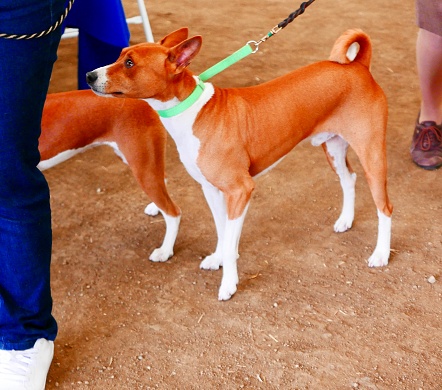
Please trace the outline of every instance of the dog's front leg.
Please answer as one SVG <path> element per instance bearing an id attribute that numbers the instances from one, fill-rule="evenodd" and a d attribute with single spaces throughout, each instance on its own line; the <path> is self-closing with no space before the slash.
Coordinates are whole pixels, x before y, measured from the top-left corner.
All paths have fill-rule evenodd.
<path id="1" fill-rule="evenodd" d="M 216 228 L 217 236 L 217 245 L 214 253 L 208 256 L 201 262 L 200 267 L 201 269 L 210 270 L 218 270 L 223 264 L 223 244 L 225 228 L 227 217 L 226 205 L 223 193 L 221 191 L 210 184 L 202 186 L 205 197 L 213 216 Z"/>
<path id="2" fill-rule="evenodd" d="M 241 216 L 233 220 L 227 219 L 225 226 L 223 245 L 223 275 L 218 297 L 219 300 L 228 300 L 236 292 L 239 279 L 237 269 L 238 249 L 241 232 L 248 206 L 248 203 Z"/>

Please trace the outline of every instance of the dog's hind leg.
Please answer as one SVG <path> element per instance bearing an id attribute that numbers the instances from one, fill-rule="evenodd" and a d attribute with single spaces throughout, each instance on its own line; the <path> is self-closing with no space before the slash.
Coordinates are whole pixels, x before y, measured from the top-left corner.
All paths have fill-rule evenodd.
<path id="1" fill-rule="evenodd" d="M 134 174 L 145 193 L 152 199 L 154 204 L 162 214 L 164 218 L 166 226 L 166 232 L 161 247 L 155 249 L 149 257 L 150 260 L 156 262 L 163 262 L 169 259 L 174 254 L 174 246 L 179 229 L 181 216 L 181 212 L 179 208 L 170 197 L 165 184 L 164 177 L 149 173 L 149 168 L 144 169 L 142 176 L 133 168 Z"/>
<path id="2" fill-rule="evenodd" d="M 391 217 L 393 209 L 388 197 L 387 190 L 387 167 L 385 137 L 373 137 L 367 141 L 370 145 L 351 145 L 359 158 L 366 175 L 367 181 L 377 208 L 378 220 L 378 232 L 377 243 L 374 251 L 368 261 L 368 266 L 373 267 L 384 266 L 388 264 L 390 252 L 391 230 Z"/>
<path id="3" fill-rule="evenodd" d="M 154 250 L 149 257 L 150 260 L 154 262 L 164 262 L 168 260 L 174 253 L 174 246 L 179 229 L 181 215 L 173 216 L 167 214 L 160 209 L 158 209 L 162 214 L 166 224 L 166 232 L 161 247 Z"/>
<path id="4" fill-rule="evenodd" d="M 180 224 L 181 212 L 179 208 L 170 197 L 166 187 L 164 173 L 164 159 L 165 139 L 151 137 L 144 142 L 120 142 L 120 146 L 121 150 L 128 159 L 128 164 L 132 171 L 135 178 L 143 190 L 162 214 L 166 224 L 166 232 L 161 247 L 155 249 L 148 258 L 155 262 L 163 262 L 169 259 L 173 255 L 173 251 Z M 146 149 L 150 153 L 145 153 Z"/>
<path id="5" fill-rule="evenodd" d="M 351 228 L 354 219 L 355 197 L 355 189 L 356 175 L 352 170 L 346 158 L 348 146 L 347 142 L 339 136 L 334 136 L 322 144 L 325 154 L 330 165 L 339 177 L 342 190 L 343 190 L 343 204 L 340 216 L 334 226 L 335 232 L 343 232 Z"/>

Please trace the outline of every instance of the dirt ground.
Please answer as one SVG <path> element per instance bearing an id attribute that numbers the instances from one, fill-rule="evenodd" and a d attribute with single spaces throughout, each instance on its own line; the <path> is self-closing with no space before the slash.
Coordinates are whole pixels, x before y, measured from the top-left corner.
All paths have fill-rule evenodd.
<path id="1" fill-rule="evenodd" d="M 410 1 L 316 1 L 302 16 L 262 46 L 261 50 L 211 80 L 220 86 L 247 86 L 262 82 L 314 61 L 326 59 L 335 39 L 347 28 L 359 27 L 371 35 L 374 51 L 371 71 L 388 96 L 390 111 L 388 131 L 389 194 L 394 207 L 391 261 L 386 268 L 370 269 L 366 262 L 374 247 L 377 230 L 377 214 L 361 168 L 352 150 L 349 158 L 358 175 L 355 224 L 349 232 L 334 234 L 333 225 L 340 212 L 341 194 L 338 179 L 329 168 L 321 149 L 304 142 L 270 173 L 258 179 L 241 238 L 239 268 L 240 283 L 237 294 L 227 303 L 216 300 L 222 273 L 199 270 L 200 260 L 215 249 L 215 227 L 200 189 L 181 166 L 173 141 L 169 142 L 167 159 L 168 189 L 184 214 L 173 257 L 167 263 L 155 264 L 148 260 L 149 253 L 162 242 L 165 226 L 161 217 L 148 217 L 142 213 L 149 200 L 137 185 L 127 166 L 108 147 L 95 148 L 45 172 L 52 191 L 54 245 L 52 271 L 54 312 L 60 327 L 46 389 L 441 389 L 442 383 L 441 315 L 442 311 L 442 208 L 441 195 L 442 171 L 428 172 L 415 167 L 409 156 L 409 146 L 419 104 L 419 90 L 416 76 L 414 2 Z M 204 37 L 203 49 L 190 68 L 197 74 L 240 48 L 247 40 L 257 40 L 299 6 L 299 2 L 278 0 L 256 1 L 163 0 L 146 2 L 155 39 L 184 25 Z M 62 41 L 49 92 L 76 89 L 76 39 Z M 145 41 L 141 26 L 131 26 L 131 44 Z M 136 2 L 123 1 L 128 17 L 137 14 Z M 427 281 L 433 275 L 436 283 Z"/>

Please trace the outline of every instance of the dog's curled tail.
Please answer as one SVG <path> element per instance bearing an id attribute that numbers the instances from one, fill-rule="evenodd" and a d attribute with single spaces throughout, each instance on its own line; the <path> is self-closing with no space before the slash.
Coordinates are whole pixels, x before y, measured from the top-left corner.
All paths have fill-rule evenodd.
<path id="1" fill-rule="evenodd" d="M 369 68 L 370 66 L 372 51 L 371 41 L 368 35 L 359 29 L 351 29 L 343 33 L 336 41 L 332 49 L 329 60 L 343 64 L 347 64 L 353 61 L 358 62 Z M 357 46 L 359 46 L 359 51 L 357 47 Z"/>

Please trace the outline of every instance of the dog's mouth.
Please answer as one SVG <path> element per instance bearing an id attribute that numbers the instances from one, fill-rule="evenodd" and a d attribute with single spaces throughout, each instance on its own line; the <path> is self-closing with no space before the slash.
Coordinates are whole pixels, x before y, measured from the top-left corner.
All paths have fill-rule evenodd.
<path id="1" fill-rule="evenodd" d="M 97 95 L 101 97 L 107 97 L 114 96 L 114 94 L 106 93 L 100 91 L 96 89 L 91 86 L 91 90 Z"/>

